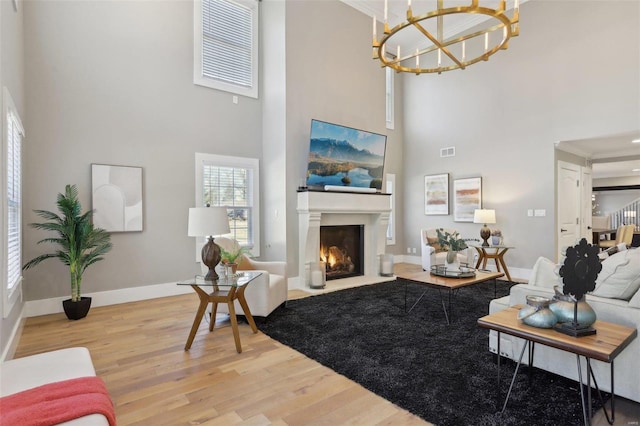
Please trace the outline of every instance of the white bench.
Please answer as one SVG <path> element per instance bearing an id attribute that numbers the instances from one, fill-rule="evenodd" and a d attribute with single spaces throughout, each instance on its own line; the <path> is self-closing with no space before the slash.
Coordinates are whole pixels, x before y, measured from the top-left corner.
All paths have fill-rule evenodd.
<path id="1" fill-rule="evenodd" d="M 46 384 L 61 381 L 83 377 L 96 375 L 88 348 L 74 347 L 25 357 L 7 361 L 0 364 L 0 397 L 9 395 Z M 108 426 L 107 418 L 100 414 L 92 414 L 61 424 L 72 426 Z"/>

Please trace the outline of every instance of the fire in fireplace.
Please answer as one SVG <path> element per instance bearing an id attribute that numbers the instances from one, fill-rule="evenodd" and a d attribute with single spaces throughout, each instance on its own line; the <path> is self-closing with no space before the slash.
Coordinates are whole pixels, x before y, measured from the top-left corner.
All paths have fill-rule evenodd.
<path id="1" fill-rule="evenodd" d="M 326 263 L 326 279 L 329 280 L 363 275 L 364 267 L 364 225 L 338 225 L 334 226 L 320 226 L 320 260 Z"/>

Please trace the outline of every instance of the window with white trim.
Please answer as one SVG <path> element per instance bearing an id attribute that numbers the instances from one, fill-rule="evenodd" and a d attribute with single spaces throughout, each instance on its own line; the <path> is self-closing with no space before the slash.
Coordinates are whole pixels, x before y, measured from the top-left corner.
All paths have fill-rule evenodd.
<path id="1" fill-rule="evenodd" d="M 249 248 L 254 256 L 258 256 L 260 247 L 259 234 L 259 163 L 257 159 L 216 155 L 212 154 L 196 153 L 196 206 L 206 206 L 206 205 L 226 207 L 228 213 L 229 225 L 231 232 L 230 237 L 235 239 L 244 247 Z M 198 242 L 198 254 L 204 240 Z"/>
<path id="2" fill-rule="evenodd" d="M 258 0 L 194 0 L 194 83 L 199 85 L 255 98 L 258 98 Z"/>
<path id="3" fill-rule="evenodd" d="M 393 130 L 394 128 L 394 84 L 395 72 L 392 68 L 388 67 L 386 69 L 385 99 L 386 109 L 386 128 Z"/>
<path id="4" fill-rule="evenodd" d="M 22 234 L 21 228 L 22 196 L 22 142 L 24 135 L 24 129 L 13 101 L 8 90 L 3 87 L 3 125 L 4 131 L 2 137 L 3 144 L 2 155 L 3 164 L 7 167 L 2 179 L 5 196 L 2 203 L 3 215 L 3 225 L 4 231 L 2 240 L 3 263 L 2 267 L 3 271 L 3 317 L 7 316 L 17 301 L 21 299 Z"/>

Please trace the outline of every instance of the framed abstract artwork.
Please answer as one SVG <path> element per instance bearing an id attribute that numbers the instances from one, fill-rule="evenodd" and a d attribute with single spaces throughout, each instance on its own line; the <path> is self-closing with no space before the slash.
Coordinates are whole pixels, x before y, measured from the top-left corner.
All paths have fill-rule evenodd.
<path id="1" fill-rule="evenodd" d="M 454 222 L 473 222 L 475 209 L 482 209 L 482 181 L 481 177 L 474 178 L 456 179 L 453 183 Z"/>
<path id="2" fill-rule="evenodd" d="M 439 174 L 437 175 L 429 175 L 425 176 L 424 188 L 425 194 L 425 215 L 449 215 L 449 174 Z"/>
<path id="3" fill-rule="evenodd" d="M 92 164 L 92 194 L 93 222 L 94 226 L 104 229 L 109 232 L 135 232 L 143 230 L 143 187 L 142 168 L 140 167 Z"/>

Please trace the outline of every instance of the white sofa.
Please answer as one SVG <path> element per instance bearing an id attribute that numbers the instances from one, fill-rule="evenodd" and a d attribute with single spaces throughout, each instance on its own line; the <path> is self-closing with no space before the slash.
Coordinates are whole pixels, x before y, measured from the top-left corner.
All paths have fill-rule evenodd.
<path id="1" fill-rule="evenodd" d="M 603 268 L 598 277 L 595 290 L 586 296 L 586 300 L 596 313 L 597 319 L 636 328 L 640 328 L 640 258 L 640 250 L 634 249 L 618 253 L 603 261 Z M 528 284 L 517 284 L 512 287 L 509 295 L 490 301 L 489 313 L 493 313 L 518 304 L 525 305 L 527 294 L 553 298 L 555 285 L 562 287 L 562 281 L 557 273 L 558 267 L 548 259 L 540 258 L 535 264 Z M 614 385 L 616 394 L 640 403 L 640 338 L 635 338 L 615 360 L 615 370 Z M 534 366 L 578 381 L 576 355 L 542 345 L 536 345 L 534 356 Z M 501 355 L 517 361 L 524 341 L 501 332 L 500 351 Z M 598 361 L 591 362 L 599 387 L 606 391 L 610 391 L 610 364 Z M 491 331 L 489 341 L 490 352 L 497 353 L 497 333 Z M 525 355 L 523 362 L 528 362 Z M 582 363 L 583 369 L 586 363 Z"/>
<path id="2" fill-rule="evenodd" d="M 423 270 L 430 271 L 432 265 L 440 264 L 444 264 L 447 252 L 438 250 L 439 246 L 437 243 L 438 239 L 436 229 L 421 229 L 421 244 L 422 266 Z M 471 246 L 466 249 L 459 251 L 457 255 L 460 263 L 475 267 L 476 251 Z M 453 233 L 458 231 L 452 229 L 444 228 L 443 232 Z"/>
<path id="3" fill-rule="evenodd" d="M 288 287 L 286 273 L 286 262 L 276 261 L 257 261 L 243 254 L 242 260 L 238 265 L 238 271 L 246 270 L 261 271 L 262 275 L 251 281 L 245 291 L 245 298 L 253 317 L 266 317 L 278 307 L 286 302 L 288 294 Z M 229 251 L 238 244 L 235 240 L 223 237 L 217 237 L 214 242 Z M 217 313 L 228 313 L 228 305 L 219 303 Z M 237 300 L 235 302 L 235 310 L 237 315 L 244 315 L 244 311 Z"/>
<path id="4" fill-rule="evenodd" d="M 6 361 L 0 364 L 0 398 L 50 383 L 96 375 L 88 349 L 83 347 L 73 347 Z M 100 414 L 92 414 L 60 424 L 68 426 L 108 426 L 109 422 L 106 417 Z"/>

